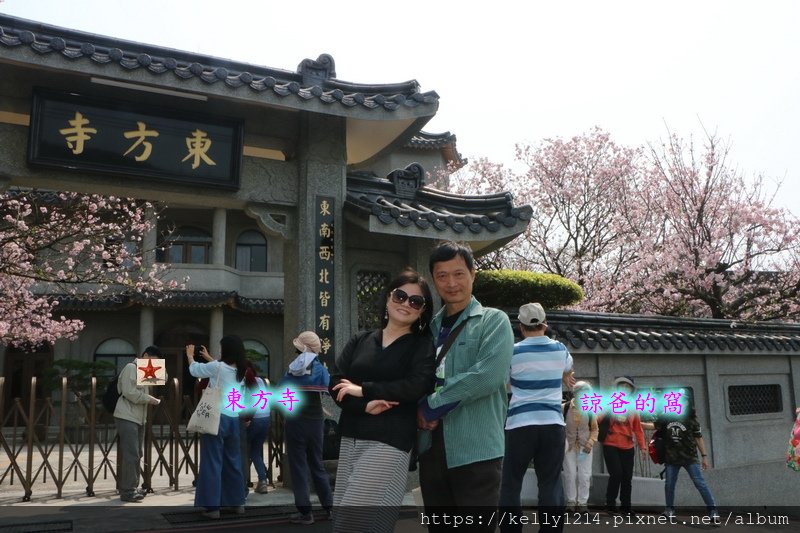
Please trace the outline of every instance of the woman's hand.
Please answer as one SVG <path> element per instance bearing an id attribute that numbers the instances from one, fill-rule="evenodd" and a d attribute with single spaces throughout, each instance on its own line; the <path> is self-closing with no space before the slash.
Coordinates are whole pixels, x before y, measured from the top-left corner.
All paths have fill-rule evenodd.
<path id="1" fill-rule="evenodd" d="M 370 400 L 365 409 L 366 413 L 374 415 L 378 415 L 399 404 L 400 403 L 396 401 L 376 400 Z"/>
<path id="2" fill-rule="evenodd" d="M 188 364 L 190 364 L 195 361 L 194 360 L 195 350 L 195 345 L 191 344 L 187 344 L 185 348 L 186 355 Z"/>
<path id="3" fill-rule="evenodd" d="M 214 360 L 213 356 L 211 356 L 204 345 L 201 345 L 199 351 L 199 355 L 205 360 L 209 362 Z"/>
<path id="4" fill-rule="evenodd" d="M 337 402 L 341 402 L 344 397 L 349 394 L 355 397 L 363 397 L 363 391 L 361 386 L 353 384 L 353 383 L 346 379 L 342 379 L 338 384 L 333 387 L 333 391 L 339 391 L 336 400 Z"/>

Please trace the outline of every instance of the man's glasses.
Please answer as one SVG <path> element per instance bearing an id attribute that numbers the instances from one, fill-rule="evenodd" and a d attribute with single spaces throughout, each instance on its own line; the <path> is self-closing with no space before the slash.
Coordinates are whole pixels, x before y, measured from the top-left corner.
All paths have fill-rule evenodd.
<path id="1" fill-rule="evenodd" d="M 416 310 L 421 310 L 425 305 L 426 301 L 423 296 L 415 295 L 409 296 L 404 290 L 397 288 L 390 292 L 392 301 L 398 304 L 402 304 L 407 301 L 410 307 Z"/>

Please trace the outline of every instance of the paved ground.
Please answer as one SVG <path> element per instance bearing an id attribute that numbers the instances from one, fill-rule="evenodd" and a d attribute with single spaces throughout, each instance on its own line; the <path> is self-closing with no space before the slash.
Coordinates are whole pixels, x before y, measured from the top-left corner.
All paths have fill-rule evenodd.
<path id="1" fill-rule="evenodd" d="M 94 497 L 85 496 L 85 484 L 78 481 L 67 483 L 62 498 L 56 498 L 56 489 L 52 483 L 36 483 L 30 502 L 23 501 L 24 492 L 18 482 L 12 486 L 7 475 L 0 483 L 0 533 L 19 532 L 53 532 L 58 531 L 88 533 L 122 532 L 240 532 L 263 529 L 270 532 L 328 532 L 333 524 L 322 519 L 321 511 L 316 514 L 321 519 L 311 526 L 288 524 L 287 515 L 294 511 L 292 490 L 279 486 L 266 495 L 251 492 L 248 496 L 245 516 L 225 515 L 218 521 L 209 521 L 202 518 L 193 506 L 194 488 L 189 485 L 176 491 L 169 488 L 167 478 L 154 478 L 155 491 L 140 504 L 122 503 L 115 492 L 113 479 L 96 481 Z M 722 506 L 721 513 L 727 524 L 719 528 L 703 523 L 704 513 L 700 510 L 680 512 L 673 524 L 658 523 L 659 516 L 653 512 L 641 513 L 639 520 L 631 520 L 592 509 L 587 513 L 569 515 L 564 528 L 566 533 L 615 533 L 620 531 L 635 532 L 655 530 L 692 533 L 697 531 L 723 529 L 737 533 L 777 533 L 800 532 L 800 508 L 764 510 L 759 508 L 730 510 Z M 416 508 L 412 494 L 408 493 L 404 500 L 404 508 L 395 530 L 402 533 L 421 533 L 427 531 L 420 510 Z M 540 529 L 531 510 L 522 531 L 534 532 Z M 449 520 L 452 531 L 465 531 L 465 525 L 456 526 L 463 517 L 436 517 L 441 521 Z M 312 502 L 317 505 L 317 500 L 312 495 Z"/>
<path id="2" fill-rule="evenodd" d="M 101 490 L 93 498 L 73 492 L 60 499 L 43 496 L 23 503 L 19 497 L 11 498 L 6 495 L 0 498 L 0 532 L 41 532 L 70 531 L 84 533 L 125 532 L 240 532 L 263 529 L 270 532 L 326 532 L 331 530 L 332 522 L 323 520 L 321 511 L 317 512 L 318 522 L 309 526 L 289 524 L 286 518 L 289 512 L 294 512 L 291 490 L 280 487 L 266 495 L 250 493 L 247 502 L 247 511 L 244 516 L 224 515 L 220 521 L 209 521 L 202 518 L 193 507 L 194 491 L 192 487 L 176 491 L 164 489 L 148 495 L 141 504 L 121 503 L 114 490 Z M 769 525 L 770 517 L 775 521 L 775 514 L 748 514 L 735 513 L 730 515 L 723 509 L 722 518 L 729 523 L 718 528 L 702 523 L 703 515 L 679 514 L 674 524 L 657 524 L 658 515 L 653 513 L 642 514 L 638 521 L 593 510 L 588 513 L 572 514 L 563 531 L 570 533 L 608 533 L 621 531 L 634 532 L 654 530 L 691 533 L 697 531 L 722 529 L 738 533 L 784 533 L 800 531 L 800 517 L 796 516 L 779 525 Z M 403 533 L 425 532 L 419 511 L 413 505 L 413 496 L 409 493 L 395 531 Z M 531 511 L 523 531 L 534 532 L 540 530 Z M 453 531 L 466 530 L 464 526 L 456 527 L 457 517 L 438 517 L 439 520 L 449 520 Z M 0 488 L 0 494 L 9 490 L 4 483 Z M 766 520 L 764 525 L 755 524 L 760 517 Z"/>

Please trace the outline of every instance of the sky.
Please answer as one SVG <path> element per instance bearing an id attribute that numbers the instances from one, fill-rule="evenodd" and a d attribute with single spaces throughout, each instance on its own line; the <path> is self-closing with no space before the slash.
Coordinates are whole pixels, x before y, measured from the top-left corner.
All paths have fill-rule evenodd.
<path id="1" fill-rule="evenodd" d="M 582 135 L 598 125 L 620 144 L 635 146 L 655 143 L 672 133 L 702 141 L 705 130 L 730 142 L 729 161 L 748 179 L 761 174 L 772 189 L 781 181 L 777 204 L 800 216 L 800 36 L 795 26 L 800 18 L 800 3 L 792 0 L 749 1 L 729 0 L 558 0 L 470 2 L 447 0 L 423 2 L 240 1 L 182 0 L 0 0 L 1 13 L 109 36 L 293 71 L 303 59 L 331 53 L 335 61 L 337 78 L 356 83 L 393 83 L 416 79 L 423 91 L 435 90 L 440 96 L 439 112 L 423 129 L 433 133 L 448 131 L 457 135 L 459 153 L 471 160 L 482 157 L 514 167 L 514 145 Z"/>

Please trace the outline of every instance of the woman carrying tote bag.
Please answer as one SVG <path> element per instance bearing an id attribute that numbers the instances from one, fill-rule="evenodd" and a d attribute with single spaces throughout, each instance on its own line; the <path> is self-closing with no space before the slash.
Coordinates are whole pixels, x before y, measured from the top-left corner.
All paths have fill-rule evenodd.
<path id="1" fill-rule="evenodd" d="M 244 389 L 243 381 L 246 368 L 245 350 L 241 338 L 234 336 L 224 336 L 220 342 L 220 360 L 215 362 L 204 347 L 200 347 L 200 355 L 209 362 L 204 364 L 194 361 L 195 345 L 186 345 L 186 352 L 190 375 L 199 378 L 209 378 L 209 387 L 222 387 L 222 402 L 219 429 L 216 435 L 202 434 L 200 441 L 200 461 L 195 496 L 195 506 L 206 508 L 202 515 L 211 519 L 219 519 L 221 507 L 229 508 L 240 515 L 244 513 L 245 494 L 243 474 L 241 468 L 240 433 L 239 412 L 226 407 L 228 395 L 233 388 L 237 389 L 241 394 Z M 241 398 L 238 403 L 245 405 Z"/>

